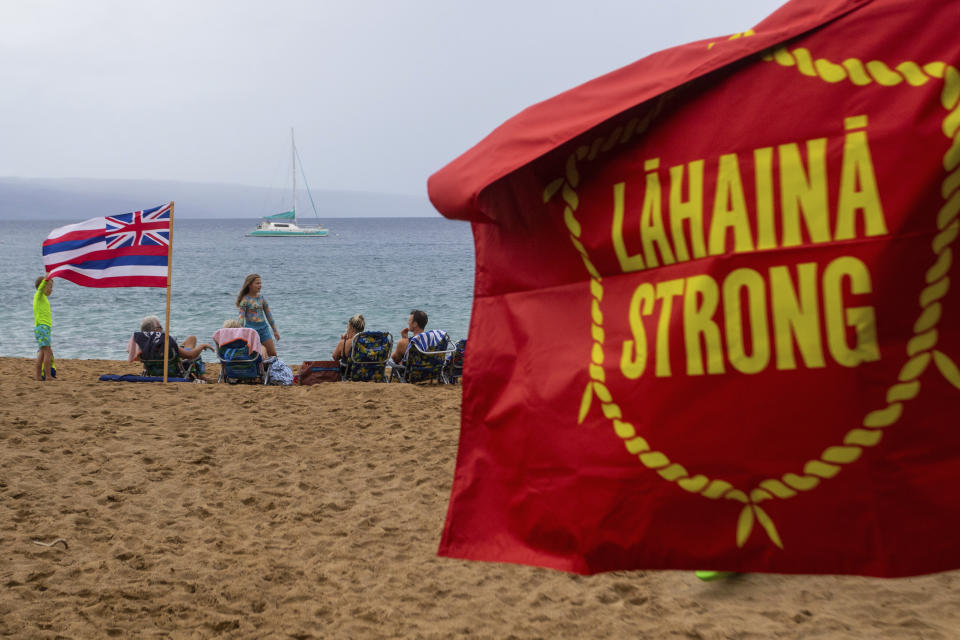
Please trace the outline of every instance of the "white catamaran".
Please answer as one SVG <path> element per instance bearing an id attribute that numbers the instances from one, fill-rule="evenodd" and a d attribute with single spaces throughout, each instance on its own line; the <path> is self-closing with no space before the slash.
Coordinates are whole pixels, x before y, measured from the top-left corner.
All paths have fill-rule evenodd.
<path id="1" fill-rule="evenodd" d="M 292 162 L 293 170 L 293 206 L 292 210 L 264 217 L 257 227 L 246 236 L 259 237 L 322 237 L 328 235 L 328 230 L 319 224 L 313 225 L 298 225 L 296 219 L 297 215 L 296 198 L 296 169 L 299 164 L 306 188 L 315 216 L 319 218 L 302 166 L 295 146 L 293 129 L 291 129 Z"/>

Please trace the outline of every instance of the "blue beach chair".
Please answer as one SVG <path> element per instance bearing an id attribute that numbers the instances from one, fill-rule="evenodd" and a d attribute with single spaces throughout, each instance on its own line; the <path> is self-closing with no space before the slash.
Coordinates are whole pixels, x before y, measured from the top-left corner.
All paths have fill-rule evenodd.
<path id="1" fill-rule="evenodd" d="M 454 343 L 455 352 L 448 360 L 446 366 L 446 377 L 449 384 L 457 384 L 462 377 L 463 368 L 465 355 L 466 339 L 460 339 Z"/>
<path id="2" fill-rule="evenodd" d="M 385 365 L 390 356 L 393 344 L 393 337 L 389 332 L 365 331 L 354 336 L 350 352 L 342 364 L 343 373 L 341 379 L 346 381 L 377 382 L 386 382 Z"/>
<path id="3" fill-rule="evenodd" d="M 411 339 L 404 361 L 391 367 L 391 380 L 410 383 L 435 382 L 442 384 L 448 383 L 447 374 L 447 361 L 457 350 L 449 345 L 449 336 L 443 330 L 431 330 L 431 336 L 427 337 L 428 332 L 422 333 Z"/>
<path id="4" fill-rule="evenodd" d="M 144 368 L 141 375 L 163 377 L 163 334 L 159 332 L 139 332 L 134 333 L 133 339 L 141 349 L 140 360 Z M 171 338 L 169 342 L 169 350 L 167 372 L 167 377 L 194 379 L 198 378 L 205 373 L 204 363 L 199 355 L 194 359 L 188 360 L 181 357 L 175 341 Z"/>
<path id="5" fill-rule="evenodd" d="M 221 345 L 217 343 L 217 356 L 220 363 L 220 373 L 218 377 L 218 382 L 260 384 L 269 384 L 269 366 L 258 350 L 254 350 L 251 354 L 250 345 L 253 338 L 236 338 Z M 252 333 L 256 333 L 251 329 L 244 329 Z M 216 343 L 216 333 L 214 339 Z"/>

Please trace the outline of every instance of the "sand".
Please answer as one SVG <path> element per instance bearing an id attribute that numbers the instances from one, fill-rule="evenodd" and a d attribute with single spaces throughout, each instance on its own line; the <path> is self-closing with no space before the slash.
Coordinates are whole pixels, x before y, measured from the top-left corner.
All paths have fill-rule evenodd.
<path id="1" fill-rule="evenodd" d="M 451 638 L 960 638 L 960 571 L 899 580 L 825 576 L 745 575 L 725 582 L 701 583 L 689 572 L 620 572 L 584 577 L 531 567 L 454 560 L 436 557 L 454 467 L 459 425 L 460 388 L 348 383 L 286 388 L 187 384 L 98 383 L 100 373 L 137 373 L 136 365 L 107 361 L 59 361 L 60 380 L 41 384 L 32 380 L 33 361 L 0 357 L 0 636 L 23 638 Z M 49 549 L 32 542 L 65 539 Z"/>

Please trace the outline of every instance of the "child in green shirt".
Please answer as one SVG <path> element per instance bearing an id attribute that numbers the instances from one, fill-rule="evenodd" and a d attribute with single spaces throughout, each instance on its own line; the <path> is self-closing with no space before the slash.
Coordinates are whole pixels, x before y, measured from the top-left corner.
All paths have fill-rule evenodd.
<path id="1" fill-rule="evenodd" d="M 34 333 L 39 348 L 37 356 L 36 373 L 36 379 L 43 382 L 46 378 L 46 372 L 50 371 L 51 377 L 55 377 L 55 371 L 52 366 L 53 360 L 53 354 L 51 344 L 51 338 L 52 316 L 48 296 L 52 293 L 53 285 L 52 280 L 47 280 L 43 277 L 38 277 L 35 282 L 36 291 L 33 301 L 33 307 L 35 323 Z"/>

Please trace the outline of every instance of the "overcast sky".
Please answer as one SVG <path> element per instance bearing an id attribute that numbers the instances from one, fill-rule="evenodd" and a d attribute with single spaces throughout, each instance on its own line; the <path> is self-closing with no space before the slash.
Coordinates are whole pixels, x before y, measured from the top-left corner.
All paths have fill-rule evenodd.
<path id="1" fill-rule="evenodd" d="M 783 0 L 469 0 L 313 0 L 163 0 L 1 0 L 0 5 L 0 176 L 162 179 L 281 187 L 289 169 L 289 128 L 295 127 L 298 146 L 312 189 L 344 189 L 423 195 L 427 177 L 521 109 L 663 48 L 695 40 L 744 31 L 774 11 Z"/>

